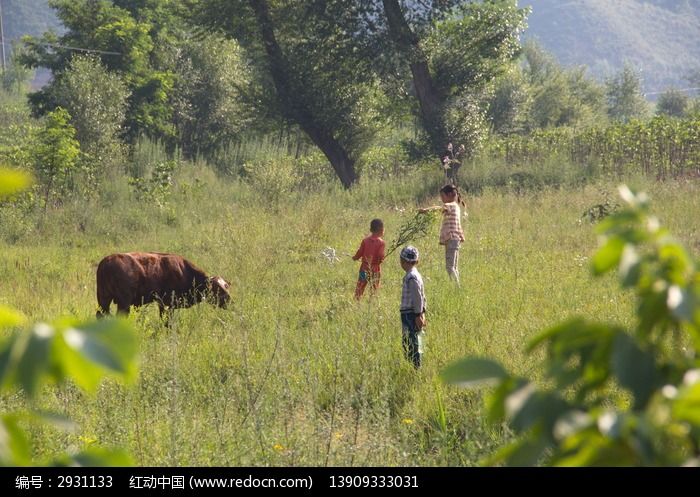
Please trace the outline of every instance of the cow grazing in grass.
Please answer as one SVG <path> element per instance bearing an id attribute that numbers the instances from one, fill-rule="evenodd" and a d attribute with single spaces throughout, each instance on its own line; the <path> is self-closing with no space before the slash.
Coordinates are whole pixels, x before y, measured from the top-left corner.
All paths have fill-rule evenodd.
<path id="1" fill-rule="evenodd" d="M 228 291 L 229 285 L 223 278 L 216 276 L 208 277 L 205 273 L 183 257 L 171 254 L 140 252 L 111 254 L 100 261 L 97 270 L 97 282 L 98 318 L 109 314 L 111 302 L 116 302 L 118 313 L 128 314 L 131 306 L 139 306 L 153 302 L 158 302 L 161 318 L 168 310 L 168 317 L 173 309 L 190 307 L 204 299 L 224 309 L 230 298 Z"/>

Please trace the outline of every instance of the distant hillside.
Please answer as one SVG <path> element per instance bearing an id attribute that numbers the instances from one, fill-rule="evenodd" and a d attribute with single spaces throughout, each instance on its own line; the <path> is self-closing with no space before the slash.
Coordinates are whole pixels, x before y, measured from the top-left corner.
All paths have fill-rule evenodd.
<path id="1" fill-rule="evenodd" d="M 7 44 L 20 38 L 25 34 L 34 35 L 40 35 L 50 28 L 58 31 L 60 24 L 53 11 L 48 5 L 48 0 L 0 0 L 2 7 L 4 33 Z"/>
<path id="2" fill-rule="evenodd" d="M 617 71 L 626 61 L 642 72 L 645 92 L 659 91 L 672 85 L 685 88 L 689 83 L 685 78 L 692 69 L 700 69 L 700 0 L 517 0 L 520 6 L 532 6 L 525 37 L 536 39 L 564 65 L 587 65 L 595 76 L 604 77 Z"/>
<path id="3" fill-rule="evenodd" d="M 48 5 L 48 0 L 0 0 L 2 8 L 2 19 L 7 53 L 11 50 L 12 42 L 18 40 L 25 35 L 39 36 L 47 30 L 52 29 L 57 32 L 61 32 L 62 27 L 53 10 Z M 42 86 L 50 79 L 50 71 L 43 69 L 37 69 L 32 85 L 35 89 Z"/>
<path id="4" fill-rule="evenodd" d="M 535 38 L 564 65 L 587 65 L 595 76 L 603 78 L 617 72 L 627 60 L 643 73 L 645 92 L 656 92 L 672 86 L 684 88 L 690 84 L 684 77 L 694 69 L 700 71 L 700 0 L 517 0 L 519 5 L 532 7 L 525 38 Z M 50 28 L 61 31 L 60 24 L 46 0 L 1 0 L 6 42 L 16 39 L 25 34 L 39 35 Z"/>

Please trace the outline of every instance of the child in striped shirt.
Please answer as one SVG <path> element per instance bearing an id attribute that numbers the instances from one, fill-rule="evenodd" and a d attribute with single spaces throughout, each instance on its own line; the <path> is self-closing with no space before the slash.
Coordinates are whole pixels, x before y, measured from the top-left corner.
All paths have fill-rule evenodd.
<path id="1" fill-rule="evenodd" d="M 418 250 L 412 246 L 405 246 L 400 253 L 400 263 L 402 268 L 406 273 L 403 279 L 402 293 L 400 311 L 402 326 L 402 342 L 406 358 L 413 364 L 416 369 L 420 369 L 423 350 L 423 343 L 425 334 L 423 330 L 426 324 L 425 315 L 427 305 L 422 278 L 416 267 L 419 260 Z"/>
<path id="2" fill-rule="evenodd" d="M 446 269 L 449 277 L 459 284 L 458 253 L 460 245 L 464 240 L 464 236 L 461 225 L 461 212 L 460 205 L 466 208 L 465 204 L 462 200 L 457 186 L 451 184 L 447 184 L 441 188 L 440 195 L 443 205 L 419 209 L 419 213 L 425 213 L 431 210 L 435 210 L 440 209 L 443 213 L 443 221 L 440 233 L 439 243 L 445 246 L 446 254 Z"/>

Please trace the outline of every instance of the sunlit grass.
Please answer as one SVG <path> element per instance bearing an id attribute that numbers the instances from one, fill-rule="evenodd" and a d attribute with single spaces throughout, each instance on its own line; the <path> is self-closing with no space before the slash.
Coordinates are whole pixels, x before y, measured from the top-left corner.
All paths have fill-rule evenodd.
<path id="1" fill-rule="evenodd" d="M 67 314 L 86 318 L 95 314 L 95 267 L 102 257 L 114 252 L 136 250 L 173 252 L 186 256 L 209 273 L 224 276 L 232 285 L 233 307 L 224 311 L 205 304 L 177 312 L 172 329 L 164 327 L 154 306 L 138 309 L 130 318 L 139 331 L 141 352 L 140 380 L 134 388 L 106 382 L 94 399 L 74 389 L 47 392 L 42 406 L 67 414 L 81 425 L 77 433 L 64 433 L 44 427 L 32 429 L 39 455 L 92 443 L 125 447 L 140 465 L 472 465 L 492 453 L 509 435 L 485 422 L 480 393 L 461 392 L 438 382 L 439 370 L 465 353 L 494 357 L 515 373 L 538 377 L 536 358 L 524 355 L 525 342 L 543 329 L 571 315 L 627 323 L 634 304 L 611 278 L 590 279 L 588 263 L 597 243 L 591 225 L 580 217 L 587 208 L 602 201 L 616 183 L 602 183 L 573 190 L 553 188 L 519 194 L 486 188 L 480 196 L 466 198 L 469 217 L 464 223 L 466 240 L 460 251 L 461 289 L 451 284 L 444 269 L 444 249 L 437 244 L 437 234 L 415 242 L 422 254 L 419 269 L 424 277 L 429 304 L 425 368 L 416 373 L 402 355 L 398 312 L 402 273 L 395 256 L 383 264 L 382 287 L 377 298 L 353 301 L 358 265 L 345 256 L 333 264 L 320 254 L 325 247 L 353 254 L 375 216 L 384 219 L 388 243 L 420 203 L 437 203 L 437 197 L 426 196 L 440 184 L 440 176 L 417 174 L 399 181 L 361 184 L 351 193 L 329 185 L 318 192 L 270 198 L 253 186 L 219 177 L 200 165 L 180 169 L 168 209 L 133 200 L 126 180 L 118 178 L 98 200 L 72 200 L 40 219 L 29 219 L 10 240 L 0 241 L 0 304 L 12 306 L 36 322 Z M 697 254 L 699 241 L 697 220 L 688 213 L 699 212 L 698 183 L 637 183 L 648 192 L 663 223 Z M 23 404 L 17 396 L 3 398 L 7 406 Z"/>

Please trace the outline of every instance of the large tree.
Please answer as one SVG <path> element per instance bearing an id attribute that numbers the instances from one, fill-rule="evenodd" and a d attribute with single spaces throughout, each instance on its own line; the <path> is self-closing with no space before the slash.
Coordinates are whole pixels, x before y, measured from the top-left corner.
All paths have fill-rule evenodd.
<path id="1" fill-rule="evenodd" d="M 608 103 L 608 114 L 612 120 L 623 122 L 627 122 L 632 119 L 645 117 L 649 111 L 649 105 L 642 92 L 642 84 L 641 77 L 632 65 L 626 63 L 625 66 L 616 74 L 606 80 L 606 95 Z"/>
<path id="2" fill-rule="evenodd" d="M 256 87 L 252 73 L 240 47 L 234 40 L 227 40 L 217 36 L 207 36 L 202 39 L 186 40 L 177 56 L 175 67 L 176 76 L 172 102 L 174 122 L 177 132 L 177 141 L 186 157 L 198 155 L 210 157 L 235 138 L 260 125 L 264 118 L 257 118 L 254 112 Z"/>
<path id="3" fill-rule="evenodd" d="M 187 157 L 196 153 L 210 153 L 254 127 L 250 102 L 241 96 L 242 90 L 250 91 L 249 71 L 238 45 L 205 35 L 195 37 L 184 13 L 183 0 L 50 0 L 51 5 L 66 28 L 61 36 L 48 32 L 40 38 L 25 39 L 28 52 L 22 57 L 26 65 L 50 67 L 54 77 L 52 82 L 30 97 L 35 114 L 43 114 L 64 103 L 65 79 L 74 59 L 86 51 L 97 58 L 110 75 L 116 75 L 125 83 L 129 94 L 125 116 L 125 137 L 132 141 L 138 136 L 145 135 L 167 145 L 172 151 L 178 146 Z M 81 116 L 71 111 L 75 120 Z M 80 122 L 76 124 L 82 137 Z M 82 128 L 91 127 L 87 122 Z"/>
<path id="4" fill-rule="evenodd" d="M 434 153 L 441 155 L 447 142 L 459 140 L 459 129 L 470 120 L 481 119 L 481 115 L 466 115 L 476 109 L 473 97 L 507 67 L 507 63 L 517 55 L 519 48 L 518 36 L 523 29 L 526 11 L 515 7 L 512 1 L 492 0 L 479 3 L 455 0 L 434 0 L 430 2 L 414 2 L 395 0 L 381 0 L 384 18 L 396 52 L 408 65 L 416 98 L 419 104 L 420 117 Z M 451 115 L 463 123 L 449 123 Z"/>
<path id="5" fill-rule="evenodd" d="M 24 64 L 34 67 L 48 67 L 54 75 L 52 83 L 31 95 L 30 101 L 36 114 L 44 114 L 57 106 L 55 87 L 70 64 L 73 57 L 86 51 L 100 58 L 101 62 L 107 70 L 118 73 L 124 80 L 131 94 L 129 99 L 126 125 L 129 135 L 146 134 L 159 139 L 171 139 L 174 135 L 171 110 L 167 102 L 174 83 L 173 72 L 153 63 L 154 56 L 163 49 L 154 40 L 154 25 L 147 19 L 136 16 L 127 7 L 133 7 L 132 2 L 97 0 L 51 0 L 50 4 L 65 27 L 65 32 L 59 36 L 49 31 L 39 38 L 24 38 L 28 50 L 23 58 Z M 123 8 L 120 3 L 127 4 Z"/>
<path id="6" fill-rule="evenodd" d="M 528 124 L 529 130 L 558 126 L 587 127 L 606 122 L 607 116 L 604 86 L 588 76 L 584 67 L 565 68 L 558 64 L 553 56 L 536 43 L 528 41 L 523 48 L 523 65 L 521 70 L 527 82 L 532 101 L 529 111 Z"/>
<path id="7" fill-rule="evenodd" d="M 283 118 L 300 127 L 313 143 L 324 153 L 343 185 L 349 188 L 357 179 L 355 159 L 366 140 L 367 127 L 360 125 L 363 103 L 375 87 L 376 80 L 370 59 L 367 55 L 366 37 L 361 36 L 364 29 L 363 4 L 346 0 L 306 1 L 283 0 L 272 2 L 265 0 L 190 0 L 193 16 L 200 25 L 216 29 L 239 41 L 259 68 L 272 89 L 275 99 L 274 105 Z"/>

